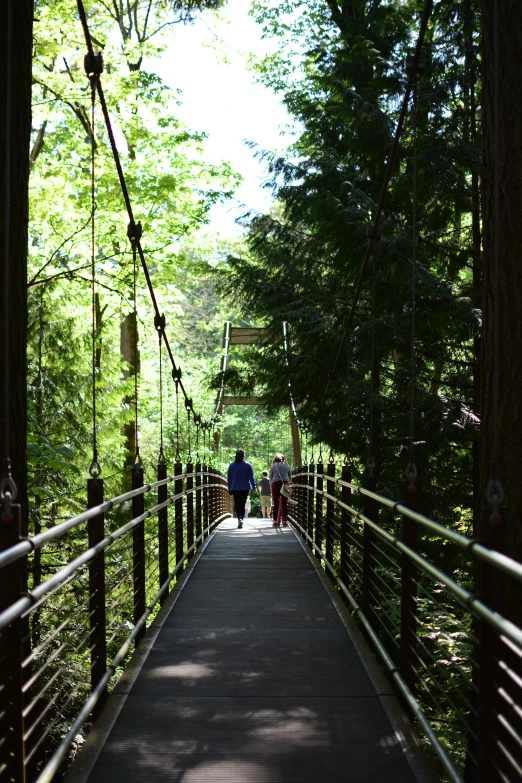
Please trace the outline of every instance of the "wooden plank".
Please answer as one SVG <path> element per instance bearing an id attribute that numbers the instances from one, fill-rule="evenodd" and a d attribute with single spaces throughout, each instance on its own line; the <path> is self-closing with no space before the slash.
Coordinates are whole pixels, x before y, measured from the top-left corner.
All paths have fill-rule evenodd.
<path id="1" fill-rule="evenodd" d="M 188 783 L 239 781 L 271 783 L 373 781 L 380 783 L 411 783 L 422 779 L 412 772 L 370 678 L 323 582 L 291 530 L 274 530 L 270 520 L 248 519 L 243 532 L 234 529 L 236 521 L 227 521 L 214 536 L 180 591 L 172 611 L 164 619 L 153 647 L 144 662 L 88 778 L 89 783 L 137 783 L 182 780 Z M 80 754 L 71 781 L 86 781 L 91 757 Z"/>
<path id="2" fill-rule="evenodd" d="M 250 327 L 230 327 L 230 345 L 240 345 L 265 344 L 280 341 L 282 338 L 282 333 L 278 330 Z"/>
<path id="3" fill-rule="evenodd" d="M 224 405 L 261 405 L 265 403 L 264 398 L 260 397 L 245 397 L 223 396 L 222 403 Z"/>

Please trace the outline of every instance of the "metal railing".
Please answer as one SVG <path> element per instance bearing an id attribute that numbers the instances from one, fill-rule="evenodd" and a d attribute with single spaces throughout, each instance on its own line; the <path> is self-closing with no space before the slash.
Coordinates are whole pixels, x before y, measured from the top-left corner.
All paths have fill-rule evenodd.
<path id="1" fill-rule="evenodd" d="M 88 510 L 31 538 L 21 539 L 16 507 L 0 528 L 0 782 L 28 783 L 50 781 L 74 755 L 90 722 L 98 715 L 127 662 L 134 646 L 138 644 L 155 614 L 167 598 L 171 584 L 217 524 L 232 514 L 225 477 L 209 466 L 176 464 L 172 475 L 167 475 L 167 465 L 159 465 L 157 481 L 144 485 L 142 468 L 132 471 L 132 490 L 105 502 L 102 478 L 88 480 Z"/>
<path id="2" fill-rule="evenodd" d="M 417 489 L 412 485 L 405 485 L 404 502 L 395 502 L 375 492 L 375 478 L 367 479 L 364 487 L 352 483 L 348 465 L 342 465 L 340 477 L 333 463 L 303 466 L 294 477 L 295 492 L 288 518 L 323 565 L 361 624 L 397 688 L 405 708 L 430 743 L 441 780 L 493 782 L 522 781 L 522 695 L 522 629 L 503 615 L 501 596 L 520 589 L 522 582 L 522 565 L 508 557 L 417 512 Z"/>

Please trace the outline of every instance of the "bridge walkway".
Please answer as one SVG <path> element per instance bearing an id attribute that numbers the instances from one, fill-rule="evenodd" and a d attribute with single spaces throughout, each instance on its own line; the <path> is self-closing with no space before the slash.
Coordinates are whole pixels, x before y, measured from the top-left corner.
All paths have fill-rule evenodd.
<path id="1" fill-rule="evenodd" d="M 432 778 L 417 767 L 406 733 L 392 716 L 398 712 L 389 686 L 367 669 L 363 663 L 342 615 L 333 589 L 291 529 L 273 529 L 267 520 L 247 519 L 242 531 L 230 520 L 222 523 L 173 594 L 147 635 L 143 649 L 120 682 L 67 779 L 68 783 L 268 783 L 334 783 L 364 781 L 408 783 Z"/>

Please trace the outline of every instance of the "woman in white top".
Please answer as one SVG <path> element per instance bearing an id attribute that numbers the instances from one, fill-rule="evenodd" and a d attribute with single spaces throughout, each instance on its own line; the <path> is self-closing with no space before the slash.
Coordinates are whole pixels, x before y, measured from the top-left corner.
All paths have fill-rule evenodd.
<path id="1" fill-rule="evenodd" d="M 269 476 L 273 505 L 273 526 L 278 527 L 281 520 L 284 527 L 288 525 L 287 498 L 280 493 L 281 487 L 291 480 L 291 473 L 290 468 L 283 455 L 278 452 L 273 458 L 271 465 Z"/>

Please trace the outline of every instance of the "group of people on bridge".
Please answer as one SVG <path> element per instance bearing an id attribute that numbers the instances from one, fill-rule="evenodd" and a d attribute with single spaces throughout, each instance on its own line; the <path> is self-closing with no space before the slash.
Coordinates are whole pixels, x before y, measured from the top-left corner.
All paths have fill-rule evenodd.
<path id="1" fill-rule="evenodd" d="M 263 471 L 263 477 L 259 482 L 259 490 L 257 486 L 252 465 L 245 458 L 244 449 L 237 449 L 234 461 L 229 464 L 227 477 L 229 494 L 233 497 L 235 512 L 238 522 L 238 529 L 242 528 L 249 491 L 259 491 L 262 517 L 269 518 L 270 508 L 274 527 L 288 526 L 288 498 L 289 494 L 288 485 L 291 480 L 291 469 L 282 453 L 274 454 L 269 471 Z"/>

